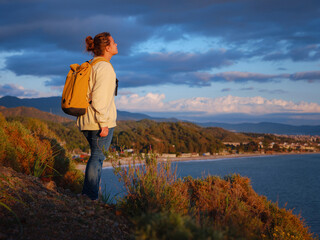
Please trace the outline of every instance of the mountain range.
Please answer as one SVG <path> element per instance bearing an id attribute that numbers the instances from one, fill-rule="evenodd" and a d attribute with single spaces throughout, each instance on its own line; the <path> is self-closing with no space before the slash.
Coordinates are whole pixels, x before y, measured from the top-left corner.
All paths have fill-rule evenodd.
<path id="1" fill-rule="evenodd" d="M 16 116 L 20 114 L 26 116 L 35 117 L 44 116 L 41 118 L 51 118 L 51 120 L 60 122 L 63 121 L 67 121 L 66 119 L 74 120 L 75 118 L 64 113 L 61 109 L 61 97 L 34 98 L 26 99 L 22 99 L 11 96 L 5 96 L 0 99 L 0 110 L 5 116 Z M 269 133 L 276 134 L 299 135 L 320 135 L 320 125 L 313 126 L 307 125 L 296 126 L 292 125 L 268 122 L 254 123 L 247 123 L 233 124 L 217 122 L 205 122 L 207 123 L 192 122 L 200 126 L 207 127 L 220 127 L 230 131 L 239 132 Z M 152 117 L 146 114 L 138 113 L 133 113 L 125 111 L 118 111 L 118 116 L 117 120 L 132 120 L 136 121 L 144 119 L 148 119 L 161 122 L 166 121 L 174 122 L 179 121 L 179 119 L 173 118 L 158 118 Z M 52 115 L 45 116 L 36 110 L 50 113 Z M 9 108 L 16 108 L 10 110 Z M 28 108 L 21 108 L 26 107 Z"/>
<path id="2" fill-rule="evenodd" d="M 38 109 L 42 111 L 47 112 L 67 118 L 74 120 L 76 118 L 71 116 L 64 113 L 61 108 L 61 97 L 57 97 L 35 98 L 23 98 L 23 99 L 11 96 L 5 96 L 0 99 L 0 106 L 3 106 L 7 108 L 14 108 L 23 106 L 26 107 L 32 107 Z M 133 113 L 125 111 L 121 111 L 117 110 L 117 120 L 136 120 L 134 121 L 145 119 L 149 119 L 157 121 L 178 121 L 178 119 L 172 118 L 155 118 L 145 114 L 139 113 Z"/>
<path id="3" fill-rule="evenodd" d="M 1 113 L 6 117 L 13 117 L 22 116 L 34 118 L 38 118 L 43 120 L 57 122 L 61 123 L 73 121 L 71 119 L 57 115 L 47 112 L 45 112 L 33 107 L 26 107 L 22 106 L 13 108 L 7 108 L 3 106 L 0 106 L 0 113 Z"/>
<path id="4" fill-rule="evenodd" d="M 320 125 L 316 126 L 311 125 L 313 126 L 306 125 L 296 126 L 285 124 L 267 122 L 255 123 L 246 123 L 234 124 L 222 123 L 212 122 L 209 122 L 205 123 L 196 123 L 199 125 L 205 127 L 215 126 L 216 127 L 220 127 L 230 131 L 238 132 L 257 133 L 267 133 L 276 134 L 297 135 L 320 135 Z"/>

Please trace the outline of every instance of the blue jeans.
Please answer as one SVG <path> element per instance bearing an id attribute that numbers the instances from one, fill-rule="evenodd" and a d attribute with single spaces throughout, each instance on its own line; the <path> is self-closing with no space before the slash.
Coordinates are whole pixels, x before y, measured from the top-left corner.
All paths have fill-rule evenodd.
<path id="1" fill-rule="evenodd" d="M 87 195 L 90 199 L 94 200 L 98 199 L 99 188 L 101 176 L 102 164 L 105 159 L 105 155 L 103 154 L 103 150 L 108 151 L 113 135 L 114 128 L 109 128 L 109 134 L 105 137 L 99 137 L 100 130 L 88 131 L 89 130 L 82 131 L 84 135 L 88 141 L 90 145 L 91 155 L 87 163 L 85 173 L 85 178 L 82 193 L 83 194 Z"/>

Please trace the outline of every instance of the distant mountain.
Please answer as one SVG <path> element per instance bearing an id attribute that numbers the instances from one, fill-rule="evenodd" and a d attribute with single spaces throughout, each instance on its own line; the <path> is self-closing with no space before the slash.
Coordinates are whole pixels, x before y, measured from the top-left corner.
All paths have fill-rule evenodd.
<path id="1" fill-rule="evenodd" d="M 65 117 L 69 117 L 61 110 L 61 97 L 57 97 L 37 98 L 27 98 L 21 99 L 16 97 L 10 96 L 7 96 L 0 98 L 0 105 L 5 107 L 8 108 L 13 108 L 22 106 L 29 107 L 33 107 L 38 109 L 42 111 L 48 112 Z"/>
<path id="2" fill-rule="evenodd" d="M 296 126 L 284 124 L 266 122 L 256 123 L 250 123 L 232 124 L 224 123 L 209 122 L 205 123 L 196 123 L 199 125 L 205 127 L 220 127 L 226 129 L 230 131 L 238 132 L 263 133 L 280 134 L 295 135 L 320 135 L 320 125 L 316 126 L 310 126 L 304 125 L 300 126 Z"/>
<path id="3" fill-rule="evenodd" d="M 121 111 L 117 110 L 117 120 L 123 121 L 121 120 L 132 120 L 137 121 L 141 120 L 146 119 L 152 120 L 160 122 L 175 122 L 179 121 L 178 119 L 174 118 L 158 118 L 152 117 L 148 115 L 139 113 L 133 113 L 125 111 Z"/>
<path id="4" fill-rule="evenodd" d="M 197 125 L 205 127 L 218 127 L 226 129 L 231 131 L 238 132 L 270 133 L 277 134 L 300 135 L 320 135 L 320 125 L 314 126 L 307 125 L 295 126 L 287 124 L 275 123 L 268 122 L 254 123 L 246 123 L 236 124 L 230 123 L 210 122 L 205 123 L 196 123 Z M 4 107 L 9 108 L 14 108 L 23 106 L 36 108 L 42 111 L 50 113 L 74 120 L 75 118 L 64 113 L 61 109 L 61 97 L 34 98 L 26 99 L 21 99 L 16 97 L 8 96 L 0 98 L 0 110 Z M 160 122 L 176 122 L 180 120 L 173 118 L 158 118 L 152 117 L 146 114 L 137 113 L 133 113 L 125 111 L 118 111 L 118 116 L 117 120 L 131 120 L 138 121 L 143 119 L 147 119 L 156 121 Z"/>
<path id="5" fill-rule="evenodd" d="M 21 99 L 16 97 L 10 96 L 6 96 L 1 98 L 0 99 L 0 107 L 3 106 L 7 108 L 12 108 L 24 106 L 25 107 L 31 107 L 36 108 L 42 111 L 47 112 L 67 118 L 75 120 L 75 118 L 64 113 L 61 109 L 61 97 L 34 98 L 27 98 Z M 171 118 L 155 118 L 145 114 L 137 113 L 133 113 L 125 111 L 121 111 L 117 110 L 117 120 L 132 120 L 136 121 L 144 119 L 148 119 L 158 121 L 166 121 L 175 122 L 179 119 Z"/>
<path id="6" fill-rule="evenodd" d="M 18 116 L 36 118 L 43 120 L 57 122 L 61 123 L 73 121 L 71 119 L 56 115 L 47 112 L 41 111 L 38 109 L 31 107 L 22 107 L 8 108 L 1 106 L 0 109 L 0 113 L 1 113 L 6 117 L 14 117 Z"/>

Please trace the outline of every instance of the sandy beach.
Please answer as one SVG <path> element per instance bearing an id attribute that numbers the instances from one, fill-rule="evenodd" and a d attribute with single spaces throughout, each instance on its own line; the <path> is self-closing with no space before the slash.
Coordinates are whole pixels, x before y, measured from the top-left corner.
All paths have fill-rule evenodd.
<path id="1" fill-rule="evenodd" d="M 174 162 L 182 161 L 205 160 L 219 159 L 234 158 L 252 157 L 263 156 L 270 156 L 285 155 L 306 154 L 319 154 L 320 152 L 314 152 L 310 153 L 306 152 L 292 152 L 290 153 L 279 153 L 265 154 L 253 153 L 237 154 L 217 155 L 202 156 L 186 157 L 170 157 L 172 158 L 157 157 L 157 161 L 161 162 L 169 161 Z M 121 165 L 128 165 L 128 164 L 133 162 L 133 157 L 128 157 L 124 158 L 120 158 L 115 161 L 119 162 L 120 160 Z M 86 164 L 78 164 L 77 163 L 76 168 L 84 172 L 86 167 Z M 103 164 L 103 168 L 110 167 L 112 167 L 112 162 L 110 161 L 104 161 Z M 135 162 L 137 163 L 140 161 L 136 159 Z"/>

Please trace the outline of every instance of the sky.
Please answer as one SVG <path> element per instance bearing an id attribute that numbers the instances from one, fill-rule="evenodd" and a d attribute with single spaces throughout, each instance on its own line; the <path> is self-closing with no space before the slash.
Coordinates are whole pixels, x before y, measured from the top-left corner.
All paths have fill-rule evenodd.
<path id="1" fill-rule="evenodd" d="M 148 114 L 159 117 L 173 117 L 192 121 L 247 122 L 271 121 L 295 124 L 320 124 L 320 0 L 164 0 L 160 1 L 140 0 L 67 0 L 0 0 L 0 97 L 9 95 L 21 98 L 31 98 L 61 96 L 65 80 L 70 64 L 83 62 L 93 57 L 85 51 L 85 38 L 103 32 L 110 32 L 118 46 L 119 53 L 111 59 L 119 81 L 119 93 L 115 100 L 118 110 Z"/>

